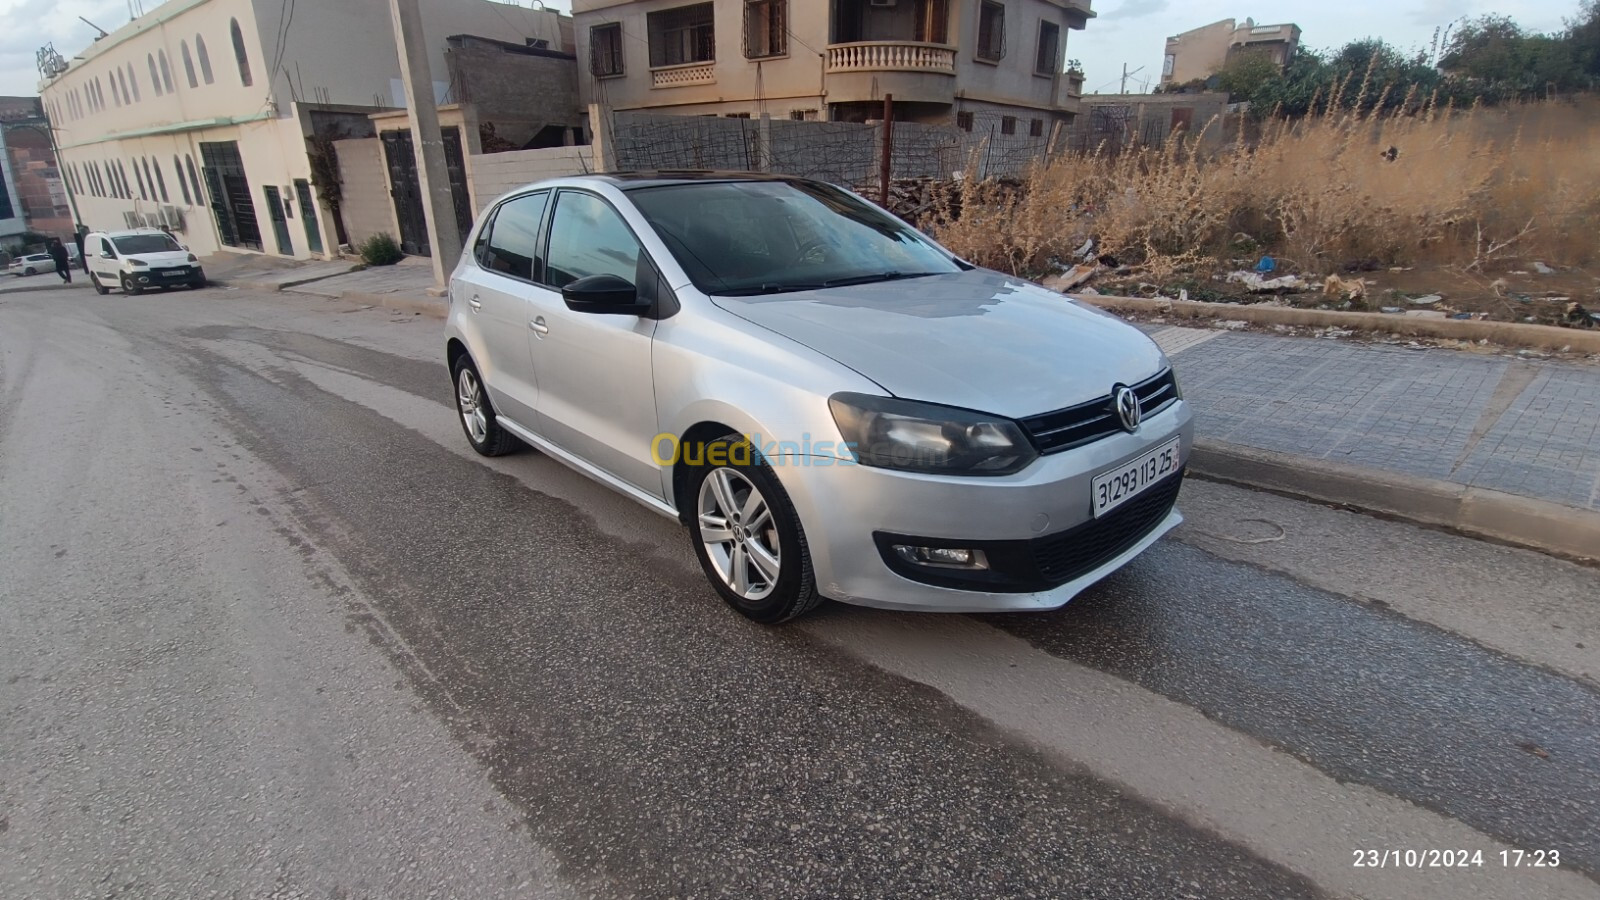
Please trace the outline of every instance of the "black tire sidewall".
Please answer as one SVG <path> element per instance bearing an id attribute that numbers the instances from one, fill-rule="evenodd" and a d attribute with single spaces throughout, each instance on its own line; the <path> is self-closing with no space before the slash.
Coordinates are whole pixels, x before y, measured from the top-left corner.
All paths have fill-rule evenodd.
<path id="1" fill-rule="evenodd" d="M 747 618 L 762 624 L 779 624 L 804 613 L 814 605 L 815 588 L 808 548 L 798 516 L 779 479 L 766 462 L 754 459 L 747 466 L 729 459 L 726 466 L 699 465 L 691 467 L 684 504 L 687 510 L 691 543 L 708 581 L 725 602 Z M 780 541 L 780 571 L 774 591 L 760 601 L 751 601 L 736 594 L 725 584 L 713 565 L 699 531 L 699 499 L 702 486 L 711 473 L 721 468 L 728 468 L 749 479 L 761 493 L 771 510 Z M 706 444 L 705 451 L 709 456 L 713 447 L 731 448 L 745 442 L 743 436 L 729 436 Z"/>
<path id="2" fill-rule="evenodd" d="M 109 294 L 110 289 L 105 287 L 99 280 L 96 274 L 91 272 L 89 275 L 91 283 L 98 294 L 103 296 Z"/>
<path id="3" fill-rule="evenodd" d="M 121 285 L 125 294 L 131 296 L 137 296 L 142 293 L 142 289 L 135 285 L 131 276 L 125 275 L 121 277 Z"/>

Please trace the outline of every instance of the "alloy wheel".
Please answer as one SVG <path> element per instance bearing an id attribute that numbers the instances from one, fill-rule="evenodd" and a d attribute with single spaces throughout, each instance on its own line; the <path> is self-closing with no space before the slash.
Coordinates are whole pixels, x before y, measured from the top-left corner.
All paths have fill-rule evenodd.
<path id="1" fill-rule="evenodd" d="M 488 420 L 484 407 L 482 387 L 473 370 L 468 367 L 462 367 L 458 377 L 458 402 L 460 413 L 469 435 L 475 444 L 482 444 L 488 439 Z"/>
<path id="2" fill-rule="evenodd" d="M 758 601 L 766 598 L 775 590 L 781 569 L 782 549 L 777 527 L 767 500 L 747 477 L 735 469 L 723 467 L 713 470 L 701 483 L 697 507 L 697 523 L 700 539 L 717 574 L 732 591 L 745 600 Z"/>

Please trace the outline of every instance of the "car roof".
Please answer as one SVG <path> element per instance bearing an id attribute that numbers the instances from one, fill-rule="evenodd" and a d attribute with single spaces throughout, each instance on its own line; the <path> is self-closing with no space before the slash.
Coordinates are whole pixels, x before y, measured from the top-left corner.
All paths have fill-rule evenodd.
<path id="1" fill-rule="evenodd" d="M 706 170 L 642 170 L 575 176 L 568 181 L 590 181 L 609 184 L 626 191 L 665 186 L 695 183 L 765 182 L 803 182 L 809 180 L 787 175 L 742 171 Z"/>
<path id="2" fill-rule="evenodd" d="M 114 238 L 160 234 L 168 234 L 160 229 L 152 228 L 142 228 L 140 229 L 128 229 L 115 231 L 101 232 L 91 232 L 91 234 L 95 234 L 103 237 Z"/>

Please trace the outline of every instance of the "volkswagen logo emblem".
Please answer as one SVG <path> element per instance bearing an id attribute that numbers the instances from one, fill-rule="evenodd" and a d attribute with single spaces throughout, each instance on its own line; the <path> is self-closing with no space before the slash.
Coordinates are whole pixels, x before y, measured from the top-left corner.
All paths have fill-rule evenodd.
<path id="1" fill-rule="evenodd" d="M 1113 388 L 1113 399 L 1115 411 L 1122 426 L 1129 433 L 1136 432 L 1142 423 L 1142 410 L 1139 398 L 1135 391 L 1129 387 L 1120 385 Z"/>

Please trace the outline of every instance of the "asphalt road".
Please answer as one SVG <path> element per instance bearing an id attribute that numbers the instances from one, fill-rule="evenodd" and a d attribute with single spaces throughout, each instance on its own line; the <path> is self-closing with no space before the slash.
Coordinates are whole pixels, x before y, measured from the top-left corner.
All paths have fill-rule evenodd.
<path id="1" fill-rule="evenodd" d="M 932 618 L 831 606 L 792 627 L 760 629 L 727 612 L 703 581 L 681 530 L 533 452 L 486 462 L 469 453 L 452 413 L 437 320 L 304 297 L 219 290 L 130 298 L 72 290 L 0 295 L 0 897 L 820 897 L 1600 897 L 1600 572 L 1526 553 L 1233 488 L 1192 482 L 1182 498 L 1188 525 L 1066 609 L 1049 615 Z M 1356 867 L 1360 851 L 1468 851 L 1464 868 Z M 1518 851 L 1559 851 L 1559 867 L 1515 866 Z"/>

